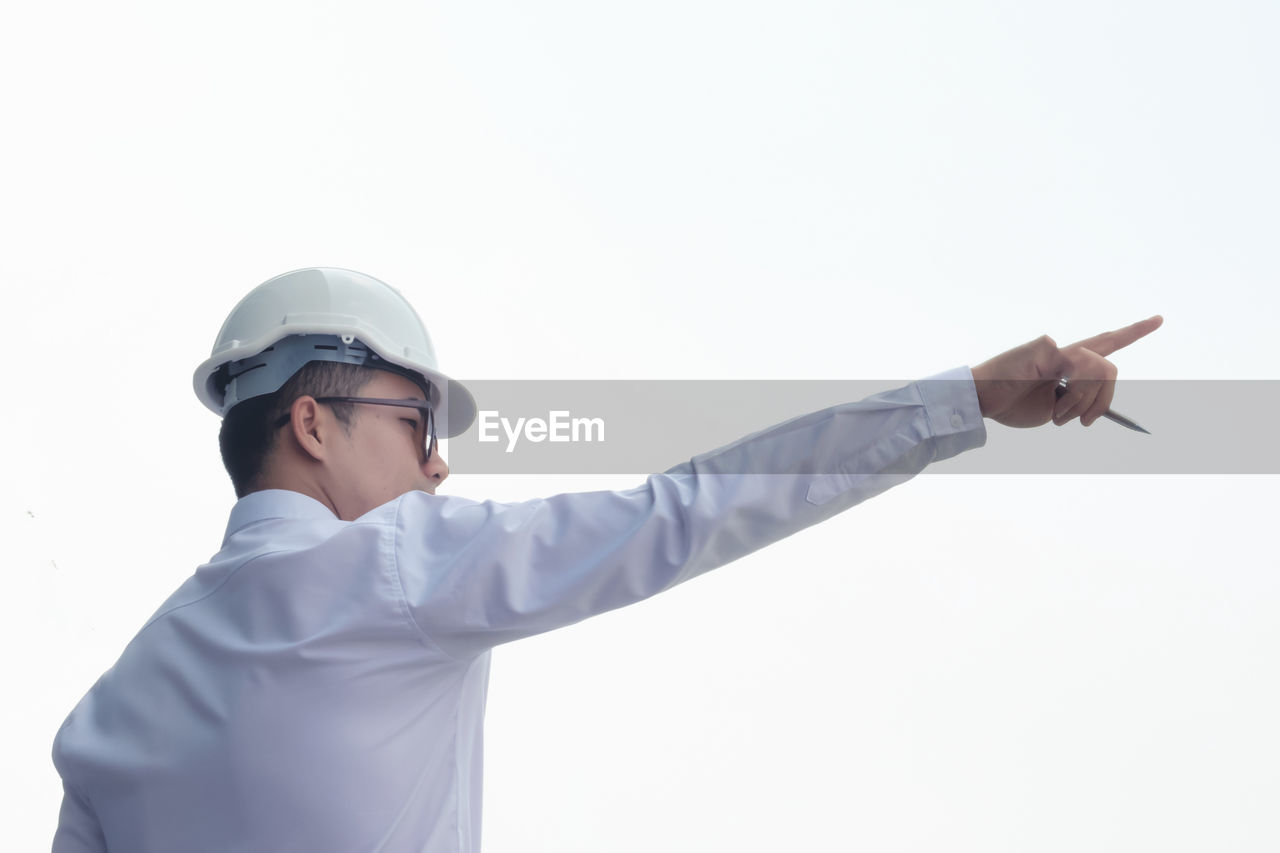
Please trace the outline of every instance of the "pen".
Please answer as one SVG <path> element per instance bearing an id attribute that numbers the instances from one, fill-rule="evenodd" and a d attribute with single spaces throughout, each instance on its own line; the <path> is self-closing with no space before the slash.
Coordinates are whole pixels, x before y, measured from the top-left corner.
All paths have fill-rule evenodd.
<path id="1" fill-rule="evenodd" d="M 1132 420 L 1109 409 L 1102 414 L 1102 416 L 1127 428 L 1147 434 L 1151 433 Z M 1060 380 L 1055 393 L 1059 399 L 1066 390 L 1068 386 L 1069 380 L 1065 377 Z"/>

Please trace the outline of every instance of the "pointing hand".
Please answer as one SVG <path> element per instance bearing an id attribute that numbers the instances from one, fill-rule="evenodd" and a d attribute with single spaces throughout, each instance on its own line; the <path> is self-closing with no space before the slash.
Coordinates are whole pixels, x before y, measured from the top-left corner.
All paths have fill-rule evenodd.
<path id="1" fill-rule="evenodd" d="M 1110 408 L 1118 370 L 1106 357 L 1161 327 L 1163 317 L 1156 315 L 1126 327 L 1094 336 L 1062 348 L 1046 335 L 996 356 L 972 369 L 982 415 L 1011 427 L 1034 427 L 1051 421 L 1060 426 L 1078 417 L 1084 426 L 1089 426 Z M 1059 398 L 1057 393 L 1059 382 L 1064 377 L 1070 380 L 1068 388 Z"/>

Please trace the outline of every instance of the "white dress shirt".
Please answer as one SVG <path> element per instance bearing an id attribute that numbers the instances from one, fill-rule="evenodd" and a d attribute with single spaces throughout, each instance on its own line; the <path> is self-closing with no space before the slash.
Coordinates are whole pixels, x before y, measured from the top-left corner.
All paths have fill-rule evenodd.
<path id="1" fill-rule="evenodd" d="M 788 421 L 696 458 L 627 491 L 574 493 L 512 504 L 410 492 L 349 523 L 338 519 L 323 504 L 296 492 L 273 490 L 253 493 L 235 503 L 221 550 L 166 601 L 67 718 L 54 743 L 54 760 L 65 786 L 55 853 L 113 850 L 133 853 L 414 851 L 476 853 L 480 841 L 483 719 L 491 648 L 641 600 L 809 526 L 911 477 L 932 462 L 984 444 L 986 434 L 970 372 L 961 367 L 925 381 Z M 796 474 L 743 474 L 781 467 Z"/>

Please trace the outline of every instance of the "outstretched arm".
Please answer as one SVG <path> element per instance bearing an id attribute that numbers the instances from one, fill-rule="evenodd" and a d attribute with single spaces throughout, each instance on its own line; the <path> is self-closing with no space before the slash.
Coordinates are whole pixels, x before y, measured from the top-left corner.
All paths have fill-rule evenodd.
<path id="1" fill-rule="evenodd" d="M 548 631 L 649 597 L 828 518 L 911 478 L 930 464 L 982 445 L 987 435 L 968 367 L 962 367 L 870 397 L 794 418 L 695 457 L 628 490 L 569 493 L 518 503 L 479 502 L 412 491 L 386 507 L 395 511 L 395 567 L 408 611 L 423 635 L 447 654 L 461 659 L 506 642 Z"/>

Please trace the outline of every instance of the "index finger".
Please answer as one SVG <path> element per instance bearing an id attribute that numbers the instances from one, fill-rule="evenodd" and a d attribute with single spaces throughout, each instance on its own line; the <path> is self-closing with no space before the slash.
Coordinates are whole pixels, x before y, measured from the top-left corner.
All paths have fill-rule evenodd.
<path id="1" fill-rule="evenodd" d="M 1160 315 L 1155 315 L 1149 318 L 1119 329 L 1103 333 L 1078 342 L 1072 346 L 1081 346 L 1098 354 L 1105 357 L 1117 350 L 1127 346 L 1157 329 L 1162 325 L 1164 318 Z"/>

